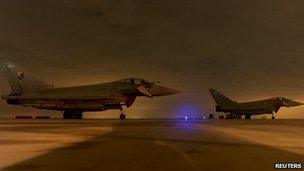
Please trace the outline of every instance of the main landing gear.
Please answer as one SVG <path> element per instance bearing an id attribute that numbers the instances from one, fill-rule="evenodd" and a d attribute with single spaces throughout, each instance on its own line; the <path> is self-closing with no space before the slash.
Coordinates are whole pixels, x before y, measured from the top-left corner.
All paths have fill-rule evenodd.
<path id="1" fill-rule="evenodd" d="M 63 119 L 82 119 L 83 115 L 82 112 L 78 111 L 65 111 L 63 114 Z"/>
<path id="2" fill-rule="evenodd" d="M 245 119 L 251 120 L 249 119 L 251 119 L 251 115 L 247 114 L 246 116 L 245 114 Z"/>
<path id="3" fill-rule="evenodd" d="M 271 119 L 274 120 L 275 120 L 275 117 L 273 113 Z"/>
<path id="4" fill-rule="evenodd" d="M 226 115 L 226 119 L 242 119 L 242 115 L 238 114 L 235 114 L 231 113 L 233 114 L 228 114 Z"/>

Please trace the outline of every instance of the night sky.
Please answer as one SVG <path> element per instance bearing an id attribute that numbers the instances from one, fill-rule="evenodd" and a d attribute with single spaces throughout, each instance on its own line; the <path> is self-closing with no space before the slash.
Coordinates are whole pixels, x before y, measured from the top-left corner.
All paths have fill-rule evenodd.
<path id="1" fill-rule="evenodd" d="M 126 111 L 127 117 L 177 117 L 185 115 L 196 116 L 200 114 L 214 112 L 214 102 L 208 92 L 208 88 L 215 88 L 237 101 L 254 100 L 277 96 L 285 96 L 304 102 L 304 1 L 300 0 L 287 1 L 275 0 L 231 0 L 227 1 L 215 0 L 82 0 L 2 0 L 0 7 L 0 56 L 18 64 L 27 71 L 32 73 L 45 82 L 52 83 L 56 86 L 70 86 L 104 82 L 117 80 L 126 77 L 139 77 L 154 81 L 160 81 L 162 85 L 181 90 L 180 94 L 152 99 L 148 98 L 139 98 L 132 107 Z M 58 112 L 50 112 L 6 105 L 5 101 L 0 101 L 1 116 L 8 117 L 15 113 L 58 114 Z M 278 113 L 277 118 L 304 118 L 303 107 L 284 109 Z M 85 117 L 118 117 L 119 111 L 88 113 Z M 10 89 L 1 74 L 0 94 L 8 94 Z"/>

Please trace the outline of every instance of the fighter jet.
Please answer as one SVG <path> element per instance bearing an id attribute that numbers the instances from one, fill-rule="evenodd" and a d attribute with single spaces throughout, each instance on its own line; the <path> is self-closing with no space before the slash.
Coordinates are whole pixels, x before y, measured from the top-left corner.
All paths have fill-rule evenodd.
<path id="1" fill-rule="evenodd" d="M 62 111 L 64 119 L 82 119 L 83 115 L 83 112 L 92 111 L 103 111 L 113 109 L 117 109 L 121 110 L 120 119 L 125 119 L 126 117 L 123 111 L 123 106 L 131 107 L 137 97 L 140 96 L 153 97 L 169 95 L 180 93 L 176 90 L 158 85 L 157 82 L 151 82 L 138 78 L 128 78 L 112 82 L 89 85 L 70 87 L 54 88 L 54 86 L 46 84 L 22 70 L 22 69 L 12 62 L 1 62 L 1 68 L 12 90 L 9 95 L 3 95 L 1 99 L 5 99 L 8 104 L 13 105 L 30 106 L 39 109 L 44 109 Z"/>
<path id="2" fill-rule="evenodd" d="M 295 101 L 282 97 L 276 97 L 263 100 L 248 102 L 239 103 L 230 99 L 219 92 L 213 89 L 208 89 L 216 103 L 216 110 L 217 112 L 221 112 L 228 113 L 228 118 L 230 119 L 241 118 L 243 114 L 244 116 L 245 114 L 245 119 L 250 119 L 251 115 L 268 114 L 272 114 L 272 119 L 275 119 L 274 113 L 277 113 L 281 107 L 292 107 L 299 106 L 303 105 L 303 103 Z"/>

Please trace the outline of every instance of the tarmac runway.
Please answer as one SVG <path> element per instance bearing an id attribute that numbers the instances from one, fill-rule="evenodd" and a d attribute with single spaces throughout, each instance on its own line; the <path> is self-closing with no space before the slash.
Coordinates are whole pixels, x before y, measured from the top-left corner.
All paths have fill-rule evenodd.
<path id="1" fill-rule="evenodd" d="M 71 120 L 0 120 L 0 169 L 5 171 L 18 170 L 54 170 L 58 171 L 63 170 L 73 171 L 82 170 L 141 170 L 175 170 L 193 170 L 220 171 L 224 170 L 239 171 L 273 170 L 274 162 L 304 162 L 304 120 L 203 120 L 199 121 L 169 120 L 79 120 L 75 121 Z"/>

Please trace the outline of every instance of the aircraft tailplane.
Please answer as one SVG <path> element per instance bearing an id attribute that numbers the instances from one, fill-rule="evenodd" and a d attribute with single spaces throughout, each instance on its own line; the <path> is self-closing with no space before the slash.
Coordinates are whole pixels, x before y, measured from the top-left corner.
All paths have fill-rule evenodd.
<path id="1" fill-rule="evenodd" d="M 214 89 L 209 89 L 209 91 L 211 94 L 217 105 L 222 106 L 224 106 L 226 104 L 230 104 L 235 103 L 235 102 L 222 94 Z"/>
<path id="2" fill-rule="evenodd" d="M 11 94 L 14 95 L 21 94 L 26 91 L 38 91 L 44 89 L 52 88 L 53 87 L 52 85 L 48 85 L 44 83 L 36 78 L 25 72 L 15 64 L 11 62 L 7 61 L 1 61 L 0 64 L 0 68 L 5 77 L 9 84 L 12 90 Z"/>

